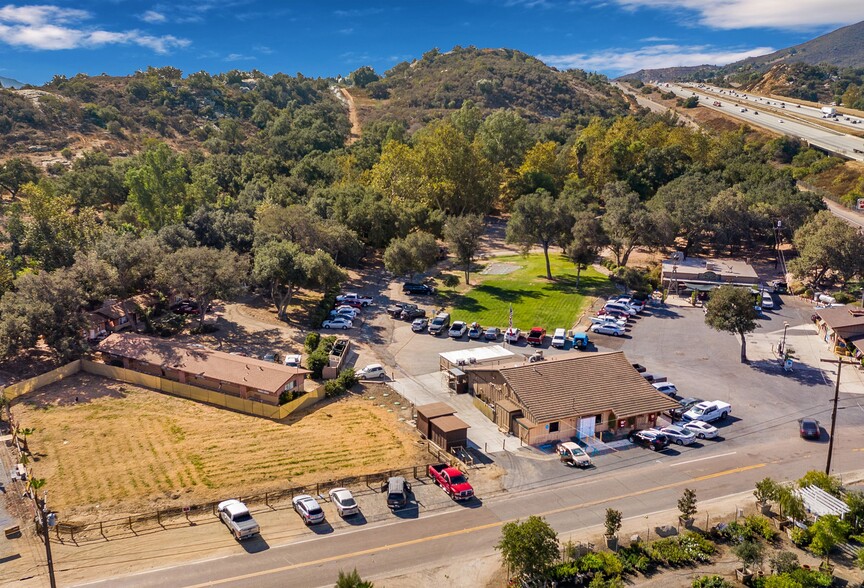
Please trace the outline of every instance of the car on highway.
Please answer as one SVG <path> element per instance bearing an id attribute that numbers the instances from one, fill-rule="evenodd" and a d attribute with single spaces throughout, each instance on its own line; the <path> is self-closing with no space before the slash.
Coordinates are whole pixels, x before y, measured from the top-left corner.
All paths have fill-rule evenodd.
<path id="1" fill-rule="evenodd" d="M 377 379 L 382 378 L 386 376 L 385 368 L 380 364 L 370 364 L 356 372 L 356 377 L 362 380 Z"/>
<path id="2" fill-rule="evenodd" d="M 340 517 L 345 517 L 360 514 L 360 509 L 350 490 L 341 487 L 330 490 L 328 494 Z"/>
<path id="3" fill-rule="evenodd" d="M 685 445 L 689 445 L 696 440 L 696 435 L 691 431 L 679 425 L 669 425 L 658 430 L 668 437 L 670 441 L 678 445 L 684 446 Z"/>
<path id="4" fill-rule="evenodd" d="M 483 329 L 481 325 L 476 322 L 472 322 L 468 330 L 467 335 L 469 339 L 475 340 L 480 339 L 483 335 Z"/>
<path id="5" fill-rule="evenodd" d="M 657 430 L 636 430 L 631 432 L 628 436 L 628 440 L 633 444 L 648 448 L 654 451 L 659 451 L 664 449 L 669 446 L 670 440 L 666 435 L 658 431 Z"/>
<path id="6" fill-rule="evenodd" d="M 691 431 L 698 439 L 710 439 L 715 438 L 718 434 L 718 429 L 715 427 L 703 421 L 696 420 L 680 425 L 685 429 Z"/>
<path id="7" fill-rule="evenodd" d="M 491 341 L 497 341 L 501 334 L 501 329 L 497 327 L 490 327 L 486 329 L 484 335 L 484 339 Z"/>
<path id="8" fill-rule="evenodd" d="M 590 329 L 592 332 L 606 335 L 617 336 L 615 337 L 624 335 L 624 329 L 619 326 L 609 323 L 605 323 L 603 324 L 593 324 Z"/>
<path id="9" fill-rule="evenodd" d="M 677 388 L 674 383 L 668 382 L 662 382 L 656 383 L 656 382 L 651 385 L 658 391 L 669 396 L 677 396 Z"/>
<path id="10" fill-rule="evenodd" d="M 517 343 L 523 336 L 523 335 L 519 328 L 514 327 L 510 327 L 504 332 L 504 336 L 505 342 L 512 343 Z"/>
<path id="11" fill-rule="evenodd" d="M 417 332 L 422 332 L 427 328 L 429 321 L 427 318 L 416 318 L 412 323 L 412 331 Z"/>
<path id="12" fill-rule="evenodd" d="M 430 295 L 436 292 L 435 288 L 426 284 L 416 283 L 409 283 L 411 282 L 403 284 L 402 291 L 405 293 L 419 295 Z"/>
<path id="13" fill-rule="evenodd" d="M 293 498 L 292 503 L 295 510 L 307 526 L 310 525 L 322 523 L 325 521 L 325 513 L 316 500 L 311 495 L 299 495 Z"/>
<path id="14" fill-rule="evenodd" d="M 333 318 L 326 320 L 322 323 L 322 328 L 327 329 L 341 329 L 346 330 L 352 328 L 353 324 L 352 320 L 346 317 L 338 316 Z"/>
<path id="15" fill-rule="evenodd" d="M 468 326 L 466 322 L 462 321 L 454 321 L 450 327 L 448 332 L 448 336 L 455 339 L 458 339 L 466 335 L 468 330 Z"/>
<path id="16" fill-rule="evenodd" d="M 551 346 L 560 349 L 565 347 L 567 339 L 566 332 L 565 328 L 557 328 L 554 332 L 551 341 Z"/>
<path id="17" fill-rule="evenodd" d="M 817 420 L 810 418 L 804 418 L 799 420 L 799 433 L 801 438 L 808 439 L 820 439 L 821 435 L 821 431 Z"/>

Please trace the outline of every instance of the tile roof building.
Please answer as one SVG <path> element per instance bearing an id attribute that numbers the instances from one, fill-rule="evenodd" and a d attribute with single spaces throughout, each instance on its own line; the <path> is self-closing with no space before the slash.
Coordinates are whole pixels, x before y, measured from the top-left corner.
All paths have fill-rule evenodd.
<path id="1" fill-rule="evenodd" d="M 95 348 L 115 361 L 121 361 L 124 368 L 155 375 L 175 381 L 277 406 L 282 392 L 303 388 L 307 370 L 278 364 L 190 345 L 132 333 L 112 333 Z"/>
<path id="2" fill-rule="evenodd" d="M 820 336 L 824 339 L 835 352 L 842 352 L 855 353 L 856 358 L 861 358 L 861 350 L 864 350 L 864 309 L 849 306 L 818 309 L 814 311 L 818 318 L 816 322 Z"/>
<path id="3" fill-rule="evenodd" d="M 545 361 L 490 368 L 466 368 L 473 393 L 491 409 L 493 420 L 501 427 L 520 437 L 526 443 L 535 445 L 564 439 L 606 436 L 618 437 L 634 429 L 652 427 L 661 412 L 679 406 L 676 402 L 658 391 L 635 369 L 621 351 L 604 353 L 582 353 L 551 358 Z"/>

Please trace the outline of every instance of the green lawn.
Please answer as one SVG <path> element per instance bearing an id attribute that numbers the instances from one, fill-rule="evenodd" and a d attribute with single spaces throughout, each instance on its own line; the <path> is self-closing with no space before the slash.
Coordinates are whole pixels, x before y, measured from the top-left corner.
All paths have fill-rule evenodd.
<path id="1" fill-rule="evenodd" d="M 534 326 L 544 326 L 550 333 L 556 328 L 571 328 L 580 314 L 587 298 L 603 295 L 615 290 L 608 278 L 592 269 L 582 272 L 578 290 L 576 286 L 576 273 L 574 265 L 561 255 L 550 256 L 553 281 L 545 279 L 545 262 L 542 254 L 533 254 L 526 257 L 517 255 L 492 258 L 487 261 L 486 266 L 499 262 L 516 264 L 521 268 L 506 275 L 488 275 L 472 274 L 471 279 L 474 286 L 460 295 L 456 296 L 450 309 L 452 320 L 476 321 L 485 326 L 507 327 L 509 310 L 511 303 L 513 308 L 513 325 L 523 330 L 527 330 Z"/>

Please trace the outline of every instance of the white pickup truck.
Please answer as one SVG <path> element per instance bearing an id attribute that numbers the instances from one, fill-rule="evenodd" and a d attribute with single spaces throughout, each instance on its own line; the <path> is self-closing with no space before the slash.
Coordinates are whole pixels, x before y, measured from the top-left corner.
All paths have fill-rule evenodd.
<path id="1" fill-rule="evenodd" d="M 373 303 L 373 298 L 354 293 L 348 293 L 346 294 L 338 295 L 335 299 L 337 303 L 366 306 Z"/>
<path id="2" fill-rule="evenodd" d="M 688 421 L 692 421 L 699 420 L 705 422 L 710 422 L 724 419 L 732 412 L 732 408 L 730 404 L 718 400 L 713 401 L 707 401 L 701 402 L 691 407 L 687 412 L 682 415 L 683 420 Z"/>
<path id="3" fill-rule="evenodd" d="M 228 527 L 232 534 L 238 541 L 252 537 L 260 533 L 260 528 L 258 524 L 249 512 L 248 508 L 241 501 L 232 499 L 220 502 L 217 507 L 220 518 L 224 524 Z"/>

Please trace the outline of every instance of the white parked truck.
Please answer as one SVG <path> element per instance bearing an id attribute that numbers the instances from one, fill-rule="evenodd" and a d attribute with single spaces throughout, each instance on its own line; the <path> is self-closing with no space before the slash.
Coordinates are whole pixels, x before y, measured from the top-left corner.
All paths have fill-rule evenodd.
<path id="1" fill-rule="evenodd" d="M 336 302 L 343 304 L 348 304 L 366 306 L 373 303 L 373 299 L 371 297 L 365 296 L 355 293 L 346 293 L 348 294 L 343 294 L 336 297 Z"/>
<path id="2" fill-rule="evenodd" d="M 710 422 L 724 419 L 732 412 L 732 408 L 730 404 L 719 400 L 707 401 L 701 402 L 691 407 L 682 417 L 686 421 L 697 421 Z"/>
<path id="3" fill-rule="evenodd" d="M 835 116 L 836 114 L 836 110 L 834 107 L 830 107 L 826 106 L 821 108 L 821 112 L 826 116 Z"/>
<path id="4" fill-rule="evenodd" d="M 260 533 L 260 528 L 258 524 L 251 515 L 247 507 L 241 501 L 232 499 L 220 502 L 217 507 L 220 519 L 228 527 L 232 534 L 238 541 L 252 537 Z"/>

